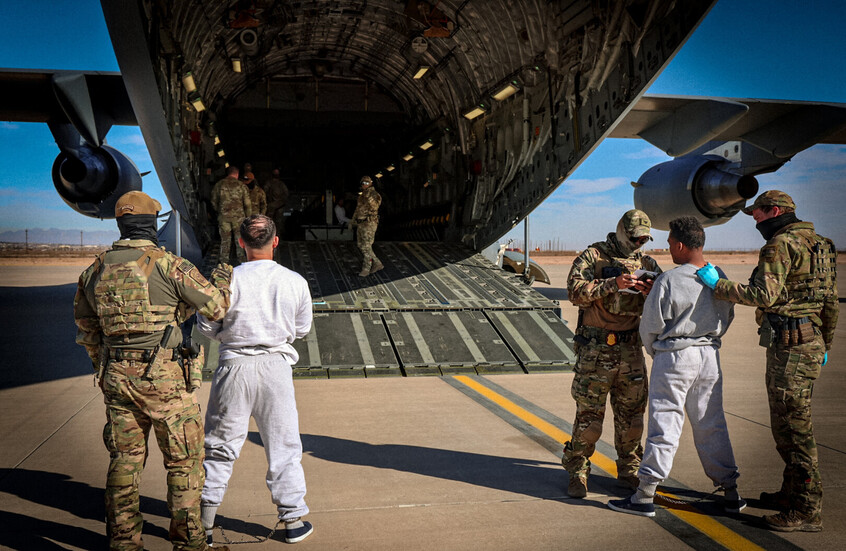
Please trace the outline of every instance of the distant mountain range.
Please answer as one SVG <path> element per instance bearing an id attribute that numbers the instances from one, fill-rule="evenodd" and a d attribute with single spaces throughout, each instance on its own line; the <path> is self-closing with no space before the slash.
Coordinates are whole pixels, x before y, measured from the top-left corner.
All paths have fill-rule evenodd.
<path id="1" fill-rule="evenodd" d="M 32 244 L 59 244 L 80 245 L 80 236 L 84 245 L 107 245 L 119 239 L 120 235 L 118 231 L 92 230 L 82 230 L 82 237 L 79 230 L 71 230 L 34 228 L 28 230 L 12 230 L 0 231 L 0 242 L 23 243 L 27 241 Z"/>

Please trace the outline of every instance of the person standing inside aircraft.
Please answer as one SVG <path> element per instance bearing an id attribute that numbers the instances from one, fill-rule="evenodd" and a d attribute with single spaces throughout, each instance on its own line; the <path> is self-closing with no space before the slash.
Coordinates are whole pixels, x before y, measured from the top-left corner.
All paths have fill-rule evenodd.
<path id="1" fill-rule="evenodd" d="M 693 432 L 695 445 L 706 475 L 725 492 L 724 508 L 730 513 L 738 513 L 746 507 L 746 502 L 739 497 L 736 482 L 739 475 L 727 429 L 722 398 L 722 375 L 719 359 L 721 340 L 734 317 L 733 304 L 714 299 L 712 291 L 700 283 L 695 272 L 706 264 L 703 255 L 706 234 L 701 224 L 694 217 L 682 217 L 670 221 L 668 243 L 673 262 L 679 267 L 659 275 L 645 302 L 639 332 L 645 349 L 653 358 L 649 388 L 649 411 L 647 440 L 638 473 L 640 483 L 636 493 L 625 500 L 610 500 L 607 505 L 613 510 L 643 516 L 654 516 L 654 498 L 657 488 L 669 475 L 678 446 L 686 412 Z"/>
<path id="2" fill-rule="evenodd" d="M 839 313 L 838 294 L 836 283 L 836 248 L 831 240 L 817 234 L 812 223 L 800 221 L 795 215 L 795 204 L 789 195 L 773 189 L 759 195 L 753 204 L 742 211 L 754 217 L 757 228 L 767 242 L 760 252 L 758 265 L 752 273 L 748 284 L 735 283 L 720 275 L 713 266 L 707 265 L 696 273 L 704 283 L 714 289 L 715 298 L 757 307 L 756 318 L 760 326 L 760 344 L 767 349 L 766 382 L 771 419 L 771 429 L 778 452 L 785 463 L 781 488 L 775 492 L 762 492 L 760 500 L 783 511 L 763 518 L 764 523 L 774 531 L 821 531 L 822 486 L 811 415 L 811 400 L 815 382 L 827 361 Z"/>
<path id="3" fill-rule="evenodd" d="M 211 195 L 213 208 L 217 211 L 220 237 L 220 262 L 229 262 L 231 242 L 234 235 L 236 246 L 236 254 L 240 262 L 245 261 L 244 252 L 237 245 L 240 238 L 239 227 L 242 220 L 251 214 L 251 205 L 248 188 L 238 179 L 239 171 L 237 167 L 231 165 L 227 172 L 227 177 L 217 182 L 213 188 Z"/>
<path id="4" fill-rule="evenodd" d="M 251 206 L 252 214 L 260 214 L 265 215 L 267 211 L 267 204 L 265 191 L 258 185 L 252 172 L 246 172 L 244 182 L 248 187 Z"/>
<path id="5" fill-rule="evenodd" d="M 357 244 L 363 256 L 362 269 L 358 276 L 365 277 L 384 268 L 383 264 L 375 255 L 372 248 L 379 221 L 378 210 L 381 204 L 381 196 L 373 187 L 372 178 L 364 175 L 361 180 L 361 191 L 359 195 L 356 208 L 352 218 L 352 225 L 357 226 Z"/>
<path id="6" fill-rule="evenodd" d="M 266 183 L 265 187 L 267 206 L 266 215 L 273 220 L 277 230 L 277 233 L 281 240 L 284 236 L 284 231 L 285 219 L 284 215 L 285 209 L 289 195 L 289 191 L 286 185 L 280 178 L 280 173 L 279 169 L 273 169 L 272 174 L 272 178 Z"/>
<path id="7" fill-rule="evenodd" d="M 641 442 L 647 395 L 647 377 L 638 326 L 645 299 L 652 286 L 652 279 L 635 275 L 636 270 L 653 279 L 661 271 L 654 260 L 639 250 L 650 238 L 651 221 L 644 212 L 634 209 L 625 213 L 617 224 L 616 232 L 609 233 L 605 241 L 592 244 L 575 259 L 568 277 L 568 297 L 579 309 L 579 320 L 575 340 L 578 357 L 572 388 L 572 395 L 577 405 L 572 437 L 565 445 L 562 464 L 569 474 L 568 495 L 578 498 L 586 496 L 591 457 L 601 433 L 609 393 L 614 417 L 618 481 L 634 490 L 640 484 L 636 475 L 643 453 Z"/>
<path id="8" fill-rule="evenodd" d="M 351 219 L 347 216 L 345 206 L 345 202 L 343 196 L 336 196 L 335 201 L 334 212 L 339 224 L 347 228 L 350 225 Z"/>
<path id="9" fill-rule="evenodd" d="M 147 442 L 150 429 L 154 430 L 167 472 L 168 506 L 171 516 L 169 535 L 174 549 L 193 550 L 208 549 L 200 523 L 200 491 L 203 485 L 203 428 L 193 380 L 173 358 L 175 350 L 182 342 L 182 334 L 178 326 L 196 310 L 210 319 L 222 319 L 228 306 L 230 271 L 219 266 L 212 274 L 216 286 L 209 283 L 190 262 L 157 247 L 156 216 L 161 207 L 159 203 L 140 191 L 132 191 L 121 196 L 114 207 L 121 238 L 80 275 L 74 303 L 74 318 L 78 328 L 76 342 L 84 346 L 94 365 L 104 397 L 107 421 L 103 432 L 104 442 L 111 456 L 105 492 L 107 531 L 111 549 L 142 549 L 142 518 L 139 508 L 139 484 L 147 456 Z"/>
<path id="10" fill-rule="evenodd" d="M 222 321 L 212 321 L 198 315 L 198 328 L 205 335 L 220 342 L 220 363 L 214 374 L 206 419 L 205 459 L 206 481 L 202 495 L 202 521 L 210 538 L 216 512 L 223 499 L 234 464 L 247 437 L 250 416 L 255 418 L 268 460 L 266 481 L 281 522 L 285 523 L 284 536 L 286 542 L 293 543 L 306 538 L 312 531 L 312 525 L 300 519 L 309 512 L 304 499 L 306 487 L 301 461 L 302 451 L 291 366 L 298 361 L 298 354 L 292 344 L 295 339 L 306 337 L 312 325 L 312 303 L 308 285 L 303 277 L 273 261 L 273 251 L 279 243 L 272 220 L 265 215 L 253 215 L 242 222 L 240 244 L 246 250 L 247 262 L 235 268 L 232 277 L 232 304 Z"/>

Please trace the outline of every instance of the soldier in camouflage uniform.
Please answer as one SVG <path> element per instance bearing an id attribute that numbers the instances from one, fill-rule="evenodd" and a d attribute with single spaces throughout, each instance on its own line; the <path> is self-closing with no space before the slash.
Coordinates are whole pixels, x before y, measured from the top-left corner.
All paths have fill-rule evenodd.
<path id="1" fill-rule="evenodd" d="M 572 437 L 565 445 L 562 464 L 569 474 L 568 494 L 572 497 L 586 497 L 590 458 L 601 435 L 607 400 L 609 393 L 614 417 L 618 480 L 629 488 L 636 489 L 639 481 L 636 475 L 644 452 L 641 441 L 648 386 L 643 352 L 638 329 L 645 298 L 651 288 L 652 280 L 640 280 L 633 274 L 637 268 L 660 274 L 660 269 L 654 260 L 639 250 L 650 238 L 651 222 L 645 213 L 634 209 L 625 213 L 618 223 L 616 231 L 608 234 L 606 241 L 592 244 L 575 259 L 567 281 L 569 298 L 579 309 L 579 322 L 575 339 L 578 357 L 572 389 L 577 408 Z"/>
<path id="2" fill-rule="evenodd" d="M 245 252 L 237 245 L 240 238 L 239 228 L 242 220 L 251 215 L 252 211 L 248 188 L 238 178 L 239 171 L 237 167 L 231 166 L 228 170 L 226 178 L 222 179 L 215 184 L 211 194 L 212 206 L 217 212 L 220 237 L 220 262 L 229 262 L 231 242 L 234 234 L 236 254 L 240 262 L 246 262 Z"/>
<path id="3" fill-rule="evenodd" d="M 171 518 L 169 534 L 174 550 L 208 550 L 200 519 L 200 493 L 204 483 L 203 458 L 203 428 L 198 401 L 193 391 L 199 383 L 173 359 L 183 339 L 178 326 L 196 310 L 213 319 L 222 319 L 228 307 L 231 267 L 216 268 L 214 278 L 219 288 L 209 283 L 190 262 L 156 246 L 156 217 L 161 205 L 142 192 L 134 191 L 123 195 L 116 204 L 116 217 L 122 238 L 81 274 L 74 302 L 74 316 L 78 329 L 76 341 L 85 347 L 93 363 L 104 397 L 107 421 L 102 435 L 111 457 L 105 492 L 108 536 L 112 550 L 142 550 L 142 517 L 139 510 L 139 483 L 147 456 L 147 441 L 150 429 L 154 430 L 167 472 L 168 502 Z"/>
<path id="4" fill-rule="evenodd" d="M 781 513 L 763 517 L 764 522 L 773 530 L 817 532 L 822 529 L 821 513 L 822 487 L 811 415 L 811 399 L 815 382 L 827 360 L 839 312 L 836 282 L 836 250 L 832 241 L 817 234 L 812 223 L 797 220 L 794 201 L 784 192 L 773 190 L 761 194 L 752 205 L 742 210 L 754 217 L 758 229 L 767 242 L 760 252 L 759 262 L 746 285 L 719 278 L 713 266 L 707 266 L 697 272 L 703 282 L 715 290 L 715 297 L 739 304 L 757 306 L 756 319 L 760 325 L 761 345 L 767 348 L 766 384 L 771 418 L 771 428 L 777 450 L 786 464 L 780 491 L 761 493 L 761 501 L 781 509 Z"/>
<path id="5" fill-rule="evenodd" d="M 372 179 L 368 176 L 364 176 L 361 181 L 361 191 L 358 198 L 357 205 L 352 218 L 352 225 L 357 226 L 357 244 L 363 256 L 362 269 L 358 276 L 365 277 L 384 268 L 383 264 L 375 255 L 372 248 L 379 221 L 378 212 L 381 202 L 381 196 L 373 187 Z"/>
<path id="6" fill-rule="evenodd" d="M 252 172 L 247 172 L 244 178 L 244 182 L 248 187 L 251 206 L 252 214 L 260 214 L 265 215 L 267 210 L 267 204 L 265 191 L 256 183 L 255 177 Z"/>
<path id="7" fill-rule="evenodd" d="M 267 205 L 266 215 L 272 219 L 277 229 L 277 234 L 282 240 L 284 237 L 285 220 L 284 213 L 289 194 L 288 188 L 280 178 L 280 173 L 279 169 L 273 169 L 272 174 L 272 178 L 265 184 L 265 188 Z"/>

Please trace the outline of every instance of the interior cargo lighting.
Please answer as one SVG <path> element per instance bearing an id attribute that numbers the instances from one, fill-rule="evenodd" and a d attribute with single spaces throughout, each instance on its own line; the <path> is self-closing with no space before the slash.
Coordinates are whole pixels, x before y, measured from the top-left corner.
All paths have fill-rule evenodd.
<path id="1" fill-rule="evenodd" d="M 197 112 L 201 112 L 205 110 L 205 107 L 200 96 L 198 95 L 191 99 L 190 101 L 193 106 Z"/>
<path id="2" fill-rule="evenodd" d="M 231 163 L 227 162 L 225 164 L 225 168 L 229 168 L 230 164 Z"/>
<path id="3" fill-rule="evenodd" d="M 515 81 L 511 81 L 505 85 L 492 95 L 494 100 L 501 101 L 509 97 L 515 93 L 520 90 L 519 84 Z"/>
<path id="4" fill-rule="evenodd" d="M 232 70 L 237 73 L 241 73 L 242 71 L 242 66 L 241 59 L 236 57 L 237 58 L 232 58 Z"/>
<path id="5" fill-rule="evenodd" d="M 376 178 L 381 178 L 383 177 L 383 173 L 381 172 L 377 172 L 375 175 Z"/>
<path id="6" fill-rule="evenodd" d="M 481 103 L 476 106 L 470 110 L 464 113 L 463 116 L 469 120 L 472 120 L 483 114 L 487 112 L 488 109 L 486 105 Z"/>
<path id="7" fill-rule="evenodd" d="M 219 157 L 224 157 L 225 153 L 223 149 L 221 149 L 217 151 L 218 158 Z"/>
<path id="8" fill-rule="evenodd" d="M 430 68 L 431 67 L 424 65 L 420 65 L 417 69 L 413 77 L 413 79 L 420 79 L 427 73 Z"/>
<path id="9" fill-rule="evenodd" d="M 395 165 L 391 164 L 386 167 L 386 170 L 389 172 L 391 172 L 395 170 Z"/>
<path id="10" fill-rule="evenodd" d="M 434 144 L 432 140 L 431 139 L 427 139 L 424 143 L 420 144 L 419 147 L 420 149 L 425 151 L 434 146 Z"/>
<path id="11" fill-rule="evenodd" d="M 410 152 L 401 158 L 405 161 L 409 161 L 414 158 L 414 155 Z"/>
<path id="12" fill-rule="evenodd" d="M 220 144 L 220 140 L 219 136 L 215 135 L 214 140 L 214 145 L 216 145 Z"/>
<path id="13" fill-rule="evenodd" d="M 191 72 L 189 71 L 184 74 L 182 81 L 186 92 L 190 93 L 196 91 L 197 88 L 193 77 Z"/>

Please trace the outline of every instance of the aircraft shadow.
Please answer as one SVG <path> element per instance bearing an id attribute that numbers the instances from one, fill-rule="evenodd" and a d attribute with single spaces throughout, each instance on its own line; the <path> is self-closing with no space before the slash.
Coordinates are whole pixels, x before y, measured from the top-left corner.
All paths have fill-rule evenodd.
<path id="1" fill-rule="evenodd" d="M 303 434 L 302 439 L 304 453 L 327 461 L 401 471 L 450 480 L 521 494 L 540 499 L 560 499 L 563 495 L 567 477 L 557 462 L 540 461 L 520 458 L 496 456 L 408 445 L 382 444 L 378 445 L 321 435 Z M 260 435 L 256 432 L 250 432 L 247 438 L 252 442 L 262 446 Z"/>
<path id="2" fill-rule="evenodd" d="M 104 549 L 108 547 L 105 525 L 104 488 L 94 487 L 84 483 L 72 480 L 71 476 L 60 473 L 20 469 L 2 468 L 0 472 L 0 499 L 5 493 L 47 508 L 65 511 L 79 518 L 98 521 L 104 523 L 100 533 L 84 528 L 47 519 L 48 513 L 34 517 L 15 512 L 0 510 L 0 548 L 21 550 L 46 549 L 65 549 L 58 542 L 84 549 Z M 166 502 L 141 495 L 140 508 L 142 514 L 170 518 Z M 168 530 L 146 521 L 143 528 L 143 534 L 168 539 Z"/>
<path id="3" fill-rule="evenodd" d="M 83 375 L 92 374 L 91 362 L 83 348 L 75 343 L 76 329 L 73 317 L 73 301 L 77 284 L 66 284 L 53 286 L 33 287 L 0 287 L 0 347 L 3 351 L 3 360 L 0 364 L 0 389 L 13 387 Z"/>

